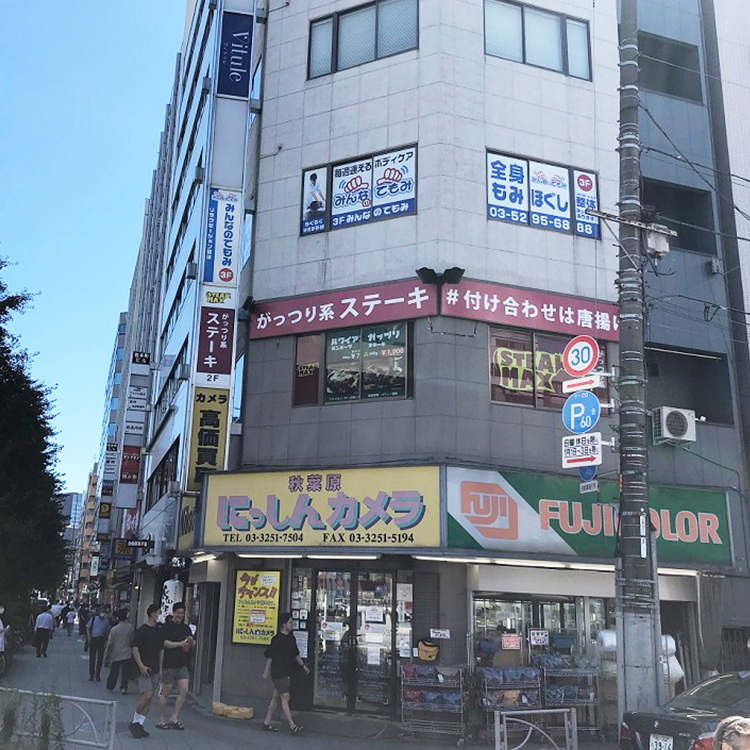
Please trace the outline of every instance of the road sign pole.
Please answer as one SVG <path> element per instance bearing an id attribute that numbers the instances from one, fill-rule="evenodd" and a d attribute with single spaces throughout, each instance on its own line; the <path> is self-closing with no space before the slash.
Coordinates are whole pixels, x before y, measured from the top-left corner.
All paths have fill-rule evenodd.
<path id="1" fill-rule="evenodd" d="M 616 580 L 618 633 L 621 638 L 617 651 L 620 680 L 618 710 L 620 720 L 624 712 L 656 705 L 659 694 L 656 681 L 662 679 L 660 660 L 660 638 L 656 637 L 654 624 L 657 613 L 655 545 L 651 545 L 648 494 L 648 451 L 646 431 L 643 278 L 639 228 L 631 223 L 641 221 L 640 185 L 640 160 L 637 13 L 637 0 L 622 0 L 620 36 L 620 121 L 619 144 L 620 168 L 620 243 L 618 280 L 620 331 L 620 374 L 619 379 L 620 409 L 620 513 L 619 544 L 621 564 L 617 566 Z"/>

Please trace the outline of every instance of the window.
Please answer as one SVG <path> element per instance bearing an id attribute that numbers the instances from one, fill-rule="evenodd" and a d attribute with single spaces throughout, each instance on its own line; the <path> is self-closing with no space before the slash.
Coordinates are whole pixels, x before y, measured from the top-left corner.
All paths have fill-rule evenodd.
<path id="1" fill-rule="evenodd" d="M 308 75 L 310 79 L 418 48 L 418 0 L 377 0 L 373 3 L 311 22 L 310 33 Z"/>
<path id="2" fill-rule="evenodd" d="M 656 345 L 646 345 L 646 363 L 648 375 L 647 404 L 649 410 L 663 405 L 693 410 L 698 418 L 704 417 L 709 422 L 728 424 L 733 423 L 730 379 L 726 357 L 718 354 L 682 351 Z"/>
<path id="3" fill-rule="evenodd" d="M 642 205 L 656 208 L 659 221 L 662 221 L 679 235 L 675 238 L 671 238 L 670 243 L 679 248 L 707 254 L 716 254 L 713 211 L 711 194 L 707 191 L 693 189 L 649 179 L 642 179 Z"/>
<path id="4" fill-rule="evenodd" d="M 490 331 L 490 372 L 491 402 L 517 404 L 542 408 L 561 409 L 568 396 L 562 392 L 562 383 L 569 379 L 562 365 L 562 354 L 570 338 L 563 336 L 493 327 Z M 603 346 L 599 366 L 606 370 L 605 350 Z M 597 392 L 604 403 L 609 399 L 605 388 Z"/>
<path id="5" fill-rule="evenodd" d="M 639 51 L 640 83 L 645 89 L 703 103 L 699 52 L 698 47 L 671 39 L 639 31 L 638 35 Z"/>
<path id="6" fill-rule="evenodd" d="M 382 398 L 405 398 L 408 394 L 407 323 L 399 323 L 298 337 L 294 389 L 294 406 L 341 402 Z"/>
<path id="7" fill-rule="evenodd" d="M 235 363 L 234 382 L 232 396 L 232 421 L 237 422 L 241 421 L 241 413 L 243 398 L 244 366 L 245 357 L 244 352 Z"/>
<path id="8" fill-rule="evenodd" d="M 179 441 L 175 441 L 156 468 L 148 482 L 147 499 L 147 510 L 149 510 L 169 491 L 169 483 L 176 480 L 177 476 L 177 465 Z"/>
<path id="9" fill-rule="evenodd" d="M 502 0 L 485 0 L 485 51 L 487 55 L 498 57 L 561 72 L 573 77 L 589 80 L 591 76 L 588 23 L 559 14 Z"/>
<path id="10" fill-rule="evenodd" d="M 246 211 L 244 218 L 243 228 L 241 237 L 242 243 L 240 253 L 240 268 L 243 268 L 249 260 L 251 255 L 253 222 L 254 218 L 252 213 Z"/>

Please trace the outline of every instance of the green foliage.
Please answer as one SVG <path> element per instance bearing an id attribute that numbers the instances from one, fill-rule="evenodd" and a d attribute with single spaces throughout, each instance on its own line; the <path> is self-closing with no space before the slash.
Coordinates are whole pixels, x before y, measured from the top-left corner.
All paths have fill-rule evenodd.
<path id="1" fill-rule="evenodd" d="M 0 734 L 0 750 L 65 750 L 65 733 L 62 715 L 62 703 L 56 694 L 28 694 L 24 696 L 16 691 L 3 692 L 2 702 Z"/>
<path id="2" fill-rule="evenodd" d="M 62 536 L 65 524 L 58 502 L 53 498 L 62 489 L 55 468 L 59 447 L 55 444 L 49 388 L 33 380 L 29 373 L 29 354 L 20 348 L 18 339 L 6 329 L 13 314 L 22 312 L 32 299 L 27 292 L 10 294 L 1 276 L 8 263 L 0 257 L 0 597 L 10 604 L 28 599 L 32 590 L 52 590 L 65 573 L 65 543 Z"/>

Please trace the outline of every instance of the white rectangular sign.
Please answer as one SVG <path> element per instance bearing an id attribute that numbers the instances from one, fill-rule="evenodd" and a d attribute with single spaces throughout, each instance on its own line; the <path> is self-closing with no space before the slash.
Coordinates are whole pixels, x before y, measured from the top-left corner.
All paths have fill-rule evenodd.
<path id="1" fill-rule="evenodd" d="M 371 220 L 372 192 L 373 158 L 365 159 L 333 166 L 333 172 L 331 192 L 331 229 L 359 224 Z"/>
<path id="2" fill-rule="evenodd" d="M 533 226 L 552 229 L 559 231 L 570 232 L 571 228 L 571 215 L 569 175 L 569 170 L 565 167 L 541 162 L 529 161 L 530 198 L 530 224 Z"/>
<path id="3" fill-rule="evenodd" d="M 592 373 L 584 377 L 564 381 L 562 385 L 562 391 L 566 394 L 573 393 L 577 391 L 599 389 L 605 387 L 605 379 L 603 375 L 596 373 Z"/>
<path id="4" fill-rule="evenodd" d="M 599 484 L 598 480 L 593 480 L 586 482 L 581 482 L 579 486 L 579 490 L 581 494 L 594 493 L 599 491 Z"/>
<path id="5" fill-rule="evenodd" d="M 490 152 L 487 156 L 487 218 L 521 224 L 528 224 L 528 215 L 529 193 L 528 182 L 529 166 L 528 161 Z"/>
<path id="6" fill-rule="evenodd" d="M 602 464 L 601 435 L 600 431 L 578 435 L 567 435 L 562 438 L 562 468 L 577 468 L 581 466 L 596 466 Z"/>
<path id="7" fill-rule="evenodd" d="M 143 422 L 125 421 L 125 434 L 140 435 L 145 435 L 145 425 Z"/>
<path id="8" fill-rule="evenodd" d="M 573 192 L 575 204 L 575 230 L 576 234 L 596 239 L 600 238 L 600 226 L 599 219 L 586 213 L 588 209 L 598 210 L 597 180 L 596 174 L 577 170 L 573 170 Z"/>

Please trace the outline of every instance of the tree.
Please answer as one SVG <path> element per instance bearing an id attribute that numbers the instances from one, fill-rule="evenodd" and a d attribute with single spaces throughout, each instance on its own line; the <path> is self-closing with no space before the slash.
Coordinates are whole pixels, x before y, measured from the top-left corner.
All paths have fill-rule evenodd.
<path id="1" fill-rule="evenodd" d="M 0 257 L 0 598 L 19 601 L 26 599 L 34 589 L 43 590 L 52 589 L 64 577 L 66 547 L 62 534 L 66 523 L 55 495 L 60 492 L 60 481 L 55 469 L 59 447 L 54 441 L 55 433 L 51 423 L 53 417 L 49 388 L 31 378 L 29 371 L 29 354 L 20 347 L 20 341 L 6 329 L 14 313 L 23 312 L 33 297 L 27 292 L 10 294 L 1 274 L 9 262 Z"/>

